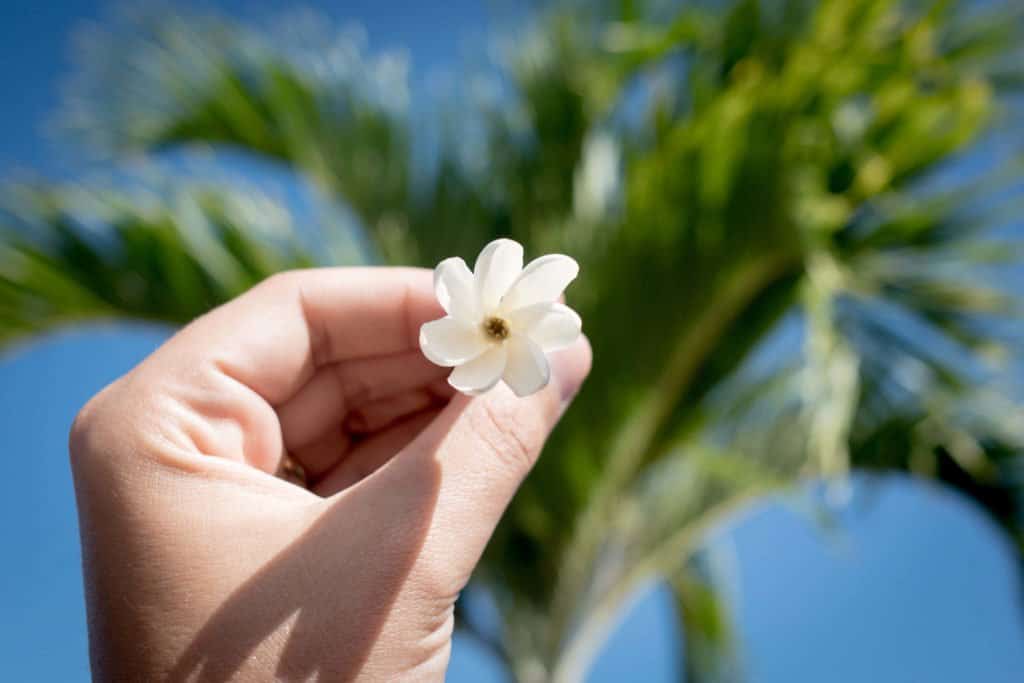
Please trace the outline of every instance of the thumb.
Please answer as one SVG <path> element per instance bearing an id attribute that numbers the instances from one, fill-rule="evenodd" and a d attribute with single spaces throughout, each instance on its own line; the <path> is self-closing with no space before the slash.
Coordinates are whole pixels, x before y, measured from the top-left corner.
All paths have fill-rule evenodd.
<path id="1" fill-rule="evenodd" d="M 549 434 L 585 379 L 591 365 L 591 348 L 583 336 L 572 346 L 550 354 L 551 381 L 544 389 L 526 398 L 519 398 L 503 384 L 478 397 L 456 396 L 434 421 L 391 462 L 391 474 L 408 486 L 412 480 L 437 487 L 434 512 L 421 558 L 441 562 L 441 572 L 460 585 L 468 579 L 493 531 L 517 489 L 536 461 Z M 418 476 L 428 469 L 440 472 L 436 477 Z"/>

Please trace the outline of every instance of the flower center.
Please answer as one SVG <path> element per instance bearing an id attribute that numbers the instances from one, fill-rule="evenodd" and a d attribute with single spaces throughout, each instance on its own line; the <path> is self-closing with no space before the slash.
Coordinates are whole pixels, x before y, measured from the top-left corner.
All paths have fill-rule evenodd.
<path id="1" fill-rule="evenodd" d="M 489 317 L 484 321 L 483 326 L 484 331 L 491 339 L 499 341 L 504 340 L 509 336 L 510 332 L 508 324 L 504 319 L 497 317 Z"/>

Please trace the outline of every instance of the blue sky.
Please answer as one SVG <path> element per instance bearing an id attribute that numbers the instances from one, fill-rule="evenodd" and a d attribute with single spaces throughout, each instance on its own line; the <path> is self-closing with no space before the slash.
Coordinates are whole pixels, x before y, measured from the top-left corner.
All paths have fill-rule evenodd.
<path id="1" fill-rule="evenodd" d="M 973 504 L 930 484 L 896 478 L 859 480 L 851 504 L 837 514 L 841 525 L 825 531 L 806 514 L 808 494 L 754 506 L 712 537 L 714 562 L 724 571 L 737 622 L 738 642 L 748 680 L 756 683 L 953 681 L 1016 682 L 1024 669 L 1024 625 L 1017 562 L 998 530 Z M 66 457 L 66 431 L 78 407 L 102 386 L 131 367 L 165 338 L 167 330 L 135 326 L 100 326 L 58 334 L 0 355 L 0 427 L 9 474 L 0 483 L 0 536 L 10 551 L 0 570 L 0 653 L 7 665 L 5 680 L 80 682 L 88 679 L 85 625 L 74 503 Z M 103 15 L 101 5 L 83 0 L 44 3 L 10 0 L 0 7 L 0 73 L 7 95 L 0 116 L 0 169 L 6 178 L 29 169 L 55 176 L 77 171 L 60 145 L 41 133 L 41 123 L 57 103 L 59 79 L 70 65 L 67 48 L 72 26 Z M 358 20 L 367 26 L 372 46 L 409 48 L 417 77 L 456 61 L 464 44 L 478 42 L 491 17 L 480 4 L 461 0 L 443 3 L 348 2 L 322 5 L 332 18 Z M 592 669 L 592 681 L 674 681 L 678 673 L 677 628 L 665 595 L 654 586 L 636 597 Z M 496 664 L 471 643 L 456 640 L 449 680 L 456 681 L 502 681 Z M 286 9 L 287 2 L 219 2 L 234 13 L 262 16 Z"/>

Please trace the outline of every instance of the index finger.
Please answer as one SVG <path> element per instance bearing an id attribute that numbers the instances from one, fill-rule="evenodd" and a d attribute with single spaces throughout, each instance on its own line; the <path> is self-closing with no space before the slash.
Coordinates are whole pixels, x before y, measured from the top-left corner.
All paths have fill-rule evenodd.
<path id="1" fill-rule="evenodd" d="M 273 406 L 294 394 L 313 375 L 317 367 L 344 360 L 382 356 L 418 349 L 419 326 L 444 314 L 433 293 L 431 270 L 414 268 L 369 267 L 365 268 L 330 268 L 289 271 L 274 276 L 188 325 L 157 353 L 170 357 L 183 369 L 213 364 L 217 369 L 252 389 Z"/>

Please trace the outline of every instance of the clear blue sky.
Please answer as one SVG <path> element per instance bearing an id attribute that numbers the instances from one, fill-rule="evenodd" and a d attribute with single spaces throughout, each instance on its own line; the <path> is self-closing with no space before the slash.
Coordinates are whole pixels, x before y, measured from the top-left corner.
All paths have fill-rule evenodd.
<path id="1" fill-rule="evenodd" d="M 852 504 L 840 514 L 840 528 L 827 532 L 815 526 L 794 502 L 766 502 L 747 512 L 713 537 L 716 559 L 727 571 L 748 681 L 759 683 L 956 681 L 1012 682 L 1024 676 L 1024 615 L 1015 558 L 997 529 L 975 507 L 950 492 L 903 478 L 859 481 Z M 103 385 L 124 372 L 161 342 L 167 331 L 140 327 L 96 327 L 53 336 L 0 356 L 0 447 L 9 471 L 0 484 L 0 535 L 8 551 L 0 570 L 0 655 L 7 666 L 2 680 L 75 682 L 88 679 L 85 627 L 74 504 L 66 457 L 66 432 L 77 408 Z M 6 178 L 19 169 L 66 175 L 61 148 L 40 134 L 40 123 L 57 102 L 57 80 L 68 67 L 68 31 L 81 20 L 102 16 L 101 5 L 83 0 L 40 2 L 9 0 L 0 6 L 0 78 L 7 94 L 0 112 L 0 170 Z M 472 1 L 390 3 L 368 1 L 336 3 L 327 9 L 337 19 L 357 19 L 368 27 L 372 45 L 410 48 L 418 77 L 429 67 L 453 63 L 464 39 L 475 40 L 487 28 L 488 14 Z M 594 666 L 591 681 L 674 681 L 678 673 L 677 630 L 666 597 L 656 588 L 638 597 Z M 497 666 L 471 644 L 457 639 L 449 679 L 455 681 L 502 681 Z M 223 2 L 219 6 L 259 16 L 287 8 L 285 2 Z"/>

